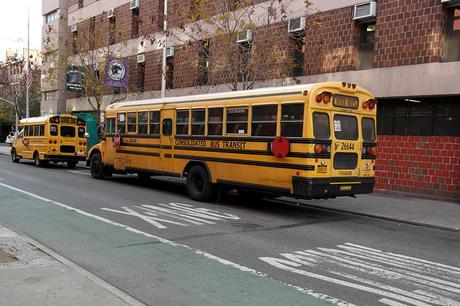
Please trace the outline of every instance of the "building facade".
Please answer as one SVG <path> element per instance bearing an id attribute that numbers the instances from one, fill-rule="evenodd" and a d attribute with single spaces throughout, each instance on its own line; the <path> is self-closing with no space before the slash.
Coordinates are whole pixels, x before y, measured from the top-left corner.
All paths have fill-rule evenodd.
<path id="1" fill-rule="evenodd" d="M 283 61 L 296 63 L 296 67 L 286 72 L 273 71 L 269 62 L 262 66 L 261 73 L 264 77 L 257 86 L 319 82 L 331 80 L 348 81 L 359 84 L 373 92 L 378 99 L 378 138 L 377 189 L 423 194 L 460 200 L 460 0 L 380 0 L 376 1 L 350 0 L 314 1 L 314 14 L 308 15 L 303 28 L 304 0 L 293 1 L 286 18 L 269 24 L 257 24 L 258 30 L 251 38 L 252 45 L 262 50 L 275 49 Z M 49 24 L 57 29 L 49 41 L 55 42 L 54 49 L 47 49 L 51 58 L 55 58 L 57 51 L 71 48 L 70 40 L 74 34 L 97 38 L 107 46 L 124 44 L 121 56 L 127 59 L 129 80 L 127 99 L 146 99 L 160 96 L 162 72 L 162 50 L 155 38 L 162 36 L 164 0 L 43 0 L 44 37 L 49 37 Z M 208 91 L 229 90 L 225 85 L 232 81 L 217 69 L 216 56 L 223 52 L 236 52 L 222 47 L 222 43 L 210 38 L 208 57 L 205 59 L 206 75 L 197 72 L 197 59 L 202 60 L 193 45 L 176 42 L 169 46 L 174 48 L 168 59 L 167 96 L 186 95 L 201 89 Z M 88 112 L 92 110 L 86 98 L 66 93 L 65 71 L 61 71 L 55 84 L 42 85 L 42 112 Z M 168 0 L 168 19 L 169 28 L 182 27 L 191 21 L 182 16 L 194 6 L 195 0 Z M 287 29 L 296 21 L 303 26 L 294 33 L 302 38 L 302 45 L 299 49 L 292 42 L 293 32 Z M 221 13 L 214 4 L 222 1 L 208 1 L 204 9 L 214 15 Z M 253 0 L 256 10 L 263 10 L 269 1 Z M 115 36 L 110 29 L 116 26 L 119 30 Z M 266 81 L 273 78 L 273 84 Z"/>

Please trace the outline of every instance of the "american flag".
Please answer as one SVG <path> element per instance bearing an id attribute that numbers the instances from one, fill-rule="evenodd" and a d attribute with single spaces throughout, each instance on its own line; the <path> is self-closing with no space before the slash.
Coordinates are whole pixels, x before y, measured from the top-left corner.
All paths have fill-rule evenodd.
<path id="1" fill-rule="evenodd" d="M 30 88 L 32 86 L 33 82 L 33 72 L 31 68 L 30 69 L 30 65 L 27 70 L 27 88 Z"/>

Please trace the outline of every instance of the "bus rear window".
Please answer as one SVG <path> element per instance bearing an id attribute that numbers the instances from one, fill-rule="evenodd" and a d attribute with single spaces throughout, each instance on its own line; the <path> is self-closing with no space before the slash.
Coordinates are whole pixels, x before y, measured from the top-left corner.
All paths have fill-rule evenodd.
<path id="1" fill-rule="evenodd" d="M 85 134 L 85 128 L 83 127 L 79 127 L 78 130 L 78 137 L 80 138 L 84 138 Z"/>
<path id="2" fill-rule="evenodd" d="M 329 115 L 326 113 L 314 112 L 313 115 L 313 123 L 314 137 L 317 138 L 329 139 L 330 137 L 330 128 Z"/>
<path id="3" fill-rule="evenodd" d="M 60 135 L 63 137 L 75 137 L 75 127 L 67 126 L 61 126 L 60 129 Z"/>
<path id="4" fill-rule="evenodd" d="M 336 138 L 342 140 L 357 140 L 358 138 L 358 126 L 356 117 L 352 116 L 344 115 L 335 115 L 334 118 L 334 133 Z"/>
<path id="5" fill-rule="evenodd" d="M 302 137 L 303 130 L 304 108 L 304 104 L 286 104 L 282 105 L 281 126 L 281 135 L 288 137 Z"/>
<path id="6" fill-rule="evenodd" d="M 363 118 L 362 121 L 362 130 L 363 140 L 372 142 L 376 140 L 375 131 L 375 123 L 374 119 L 370 118 Z"/>

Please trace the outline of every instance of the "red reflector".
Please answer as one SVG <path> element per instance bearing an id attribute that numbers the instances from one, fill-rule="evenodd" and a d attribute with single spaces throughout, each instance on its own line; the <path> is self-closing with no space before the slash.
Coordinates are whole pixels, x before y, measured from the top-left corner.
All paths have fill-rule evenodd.
<path id="1" fill-rule="evenodd" d="M 323 99 L 323 94 L 319 94 L 318 96 L 317 94 L 316 101 L 316 102 L 321 103 Z"/>

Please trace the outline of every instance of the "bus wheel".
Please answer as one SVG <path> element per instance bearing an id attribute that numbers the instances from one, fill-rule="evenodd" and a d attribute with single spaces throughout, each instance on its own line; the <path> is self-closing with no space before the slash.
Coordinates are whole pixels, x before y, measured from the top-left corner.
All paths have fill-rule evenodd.
<path id="1" fill-rule="evenodd" d="M 214 196 L 215 192 L 215 187 L 210 181 L 208 173 L 202 166 L 193 166 L 190 170 L 187 176 L 186 186 L 189 197 L 194 200 L 199 201 L 209 201 Z"/>
<path id="2" fill-rule="evenodd" d="M 68 161 L 67 163 L 67 167 L 71 169 L 74 169 L 76 167 L 77 163 L 78 162 L 72 161 Z"/>
<path id="3" fill-rule="evenodd" d="M 37 152 L 35 152 L 33 157 L 34 161 L 34 165 L 37 167 L 42 167 L 44 163 L 42 163 L 44 162 L 40 160 L 39 153 Z"/>
<path id="4" fill-rule="evenodd" d="M 146 184 L 150 181 L 151 175 L 143 172 L 138 172 L 137 175 L 139 179 L 142 184 Z"/>
<path id="5" fill-rule="evenodd" d="M 94 153 L 90 161 L 90 171 L 93 178 L 97 178 L 98 179 L 102 178 L 106 176 L 104 167 L 103 166 L 100 153 L 96 152 L 97 153 Z"/>
<path id="6" fill-rule="evenodd" d="M 17 154 L 15 149 L 12 149 L 11 152 L 11 158 L 14 163 L 18 163 L 20 160 L 21 159 L 17 157 Z"/>

